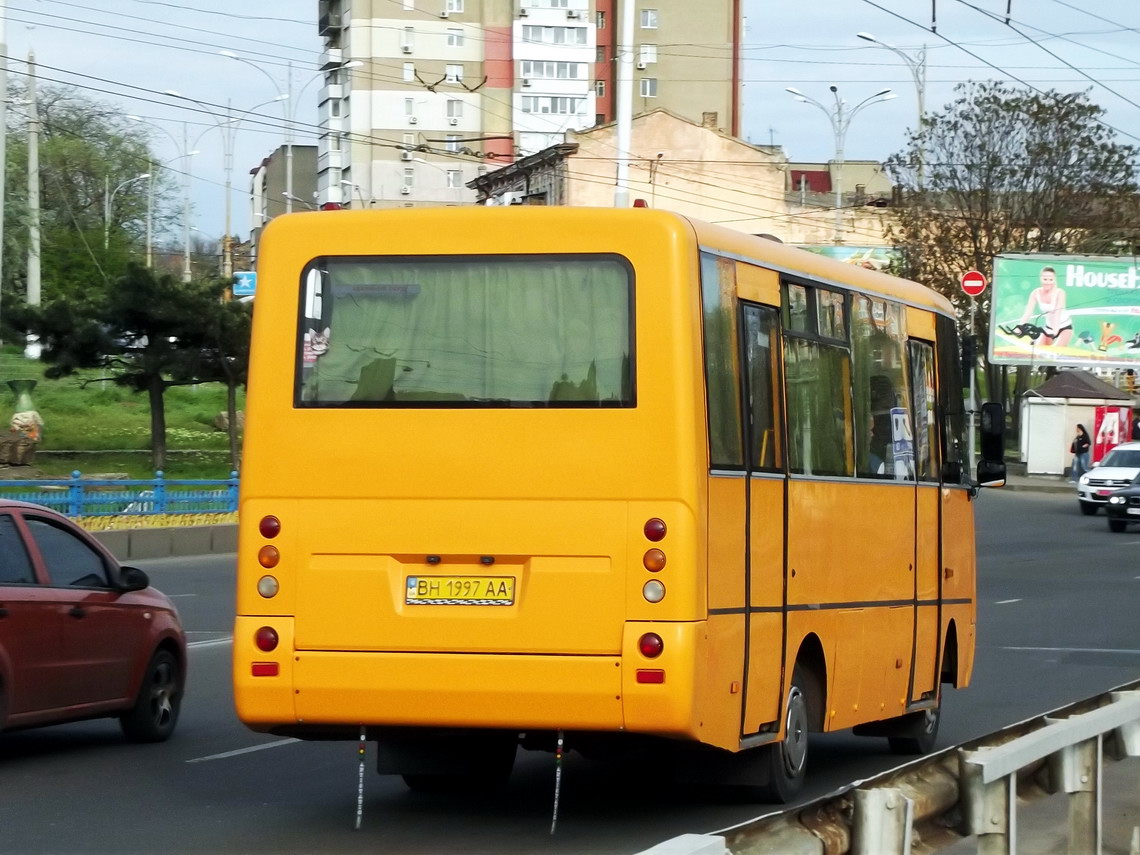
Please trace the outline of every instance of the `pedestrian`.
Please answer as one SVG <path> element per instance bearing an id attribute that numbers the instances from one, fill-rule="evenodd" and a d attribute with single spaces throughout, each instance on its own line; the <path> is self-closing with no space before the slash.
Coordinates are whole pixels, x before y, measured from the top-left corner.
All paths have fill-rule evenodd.
<path id="1" fill-rule="evenodd" d="M 1134 413 L 1131 425 L 1130 438 L 1134 441 L 1140 441 L 1140 411 Z"/>
<path id="2" fill-rule="evenodd" d="M 1089 470 L 1089 454 L 1091 446 L 1091 440 L 1083 424 L 1078 424 L 1076 435 L 1070 446 L 1070 451 L 1073 455 L 1072 473 L 1071 477 L 1073 481 L 1078 481 L 1081 475 Z"/>

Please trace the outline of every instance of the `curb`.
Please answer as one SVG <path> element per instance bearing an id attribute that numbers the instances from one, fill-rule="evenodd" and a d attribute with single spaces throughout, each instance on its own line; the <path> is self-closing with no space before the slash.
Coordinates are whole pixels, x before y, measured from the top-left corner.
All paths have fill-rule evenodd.
<path id="1" fill-rule="evenodd" d="M 89 533 L 121 561 L 199 555 L 233 553 L 237 551 L 237 524 L 222 524 L 216 525 L 102 531 Z"/>
<path id="2" fill-rule="evenodd" d="M 1076 490 L 1075 485 L 1070 484 L 1052 483 L 1013 483 L 1007 480 L 1007 483 L 1000 489 L 1016 491 L 1034 492 L 1054 494 L 1067 494 L 1076 497 Z"/>

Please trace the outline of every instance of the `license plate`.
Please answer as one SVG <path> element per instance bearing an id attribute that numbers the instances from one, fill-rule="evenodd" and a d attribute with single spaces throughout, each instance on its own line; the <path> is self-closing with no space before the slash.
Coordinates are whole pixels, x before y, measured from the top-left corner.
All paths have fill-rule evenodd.
<path id="1" fill-rule="evenodd" d="M 1110 496 L 1115 490 L 1103 489 L 1096 491 L 1096 495 L 1101 496 Z"/>
<path id="2" fill-rule="evenodd" d="M 1128 514 L 1136 515 L 1140 515 L 1140 508 L 1133 507 L 1126 510 Z"/>
<path id="3" fill-rule="evenodd" d="M 507 606 L 514 604 L 515 577 L 465 576 L 407 576 L 404 602 L 409 605 L 474 605 Z"/>

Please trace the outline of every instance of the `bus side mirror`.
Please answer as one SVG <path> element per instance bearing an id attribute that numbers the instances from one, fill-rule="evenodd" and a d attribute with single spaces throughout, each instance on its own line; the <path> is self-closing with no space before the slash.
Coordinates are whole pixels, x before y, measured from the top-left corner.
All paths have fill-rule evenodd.
<path id="1" fill-rule="evenodd" d="M 982 405 L 980 425 L 981 453 L 977 471 L 978 486 L 1003 486 L 1006 480 L 1006 468 L 1004 460 L 1004 410 L 1000 403 L 988 402 Z"/>

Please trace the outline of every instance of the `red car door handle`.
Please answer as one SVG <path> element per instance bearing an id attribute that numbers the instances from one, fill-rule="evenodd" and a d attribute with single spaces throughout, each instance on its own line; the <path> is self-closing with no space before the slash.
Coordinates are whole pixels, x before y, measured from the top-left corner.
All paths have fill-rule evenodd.
<path id="1" fill-rule="evenodd" d="M 80 606 L 74 606 L 69 610 L 68 614 L 75 618 L 80 618 L 85 617 L 87 613 L 85 609 Z"/>

